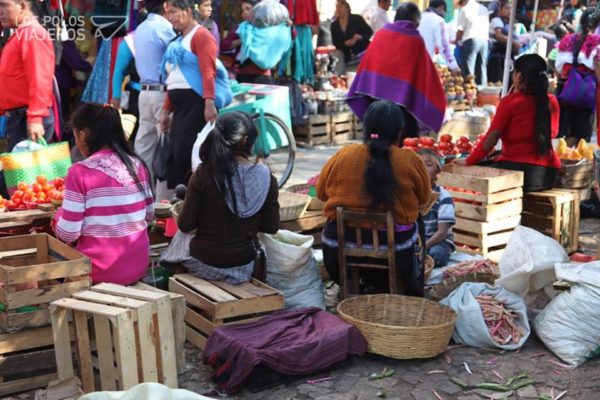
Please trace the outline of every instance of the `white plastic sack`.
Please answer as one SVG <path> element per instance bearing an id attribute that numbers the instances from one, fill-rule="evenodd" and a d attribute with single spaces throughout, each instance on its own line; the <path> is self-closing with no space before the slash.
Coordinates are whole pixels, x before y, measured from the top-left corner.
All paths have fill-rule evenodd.
<path id="1" fill-rule="evenodd" d="M 167 249 L 161 254 L 159 262 L 178 263 L 182 263 L 193 259 L 190 254 L 190 243 L 194 236 L 194 233 L 186 233 L 182 232 L 178 229 L 171 241 Z"/>
<path id="2" fill-rule="evenodd" d="M 516 227 L 499 262 L 500 278 L 494 283 L 524 298 L 528 307 L 532 311 L 543 308 L 554 296 L 554 291 L 552 284 L 557 280 L 554 268 L 555 263 L 569 262 L 568 255 L 562 246 L 555 240 L 532 229 L 521 226 Z"/>
<path id="3" fill-rule="evenodd" d="M 211 400 L 211 398 L 183 389 L 171 389 L 159 383 L 143 383 L 137 385 L 126 391 L 110 391 L 89 393 L 79 398 L 79 400 L 138 400 L 142 399 L 147 400 Z"/>
<path id="4" fill-rule="evenodd" d="M 556 264 L 556 273 L 558 278 L 572 283 L 571 289 L 558 295 L 537 317 L 534 322 L 535 332 L 548 348 L 565 362 L 573 366 L 577 366 L 592 358 L 600 356 L 600 297 L 600 261 L 583 264 Z"/>
<path id="5" fill-rule="evenodd" d="M 323 283 L 312 252 L 313 237 L 299 234 L 285 230 L 279 230 L 275 235 L 259 233 L 259 240 L 265 252 L 267 268 L 266 283 L 284 294 L 285 308 L 297 308 L 315 306 L 325 310 L 323 298 Z"/>
<path id="6" fill-rule="evenodd" d="M 191 156 L 192 158 L 192 171 L 194 171 L 202 162 L 200 158 L 200 149 L 206 138 L 210 132 L 214 127 L 214 122 L 208 122 L 200 132 L 198 133 L 196 141 L 194 143 Z"/>
<path id="7" fill-rule="evenodd" d="M 286 22 L 289 18 L 289 11 L 285 6 L 274 0 L 264 0 L 254 6 L 253 11 L 253 16 L 251 22 L 255 27 L 265 27 L 278 25 Z"/>
<path id="8" fill-rule="evenodd" d="M 441 300 L 440 303 L 449 306 L 457 312 L 458 316 L 452 337 L 455 342 L 478 348 L 497 348 L 507 350 L 515 350 L 523 346 L 527 340 L 531 332 L 530 326 L 527 317 L 527 310 L 523 299 L 517 295 L 499 286 L 493 287 L 485 283 L 463 283 L 447 297 Z M 524 334 L 520 341 L 516 344 L 510 344 L 502 345 L 493 340 L 486 325 L 480 306 L 475 297 L 482 294 L 493 296 L 498 300 L 504 302 L 507 308 L 516 313 L 518 317 L 518 322 Z"/>

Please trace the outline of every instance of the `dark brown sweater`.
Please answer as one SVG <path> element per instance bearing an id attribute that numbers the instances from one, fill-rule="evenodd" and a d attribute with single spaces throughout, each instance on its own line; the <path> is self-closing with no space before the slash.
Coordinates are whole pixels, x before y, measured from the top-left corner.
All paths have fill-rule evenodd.
<path id="1" fill-rule="evenodd" d="M 241 218 L 237 216 L 230 210 L 218 189 L 209 168 L 205 166 L 200 166 L 191 177 L 186 196 L 178 221 L 179 229 L 183 232 L 189 232 L 196 229 L 196 233 L 190 244 L 190 252 L 191 256 L 211 266 L 224 268 L 244 265 L 254 260 L 256 252 L 253 243 L 257 236 L 257 232 L 276 233 L 279 228 L 279 218 L 278 187 L 276 179 L 271 175 L 271 181 L 269 192 L 263 205 L 259 212 L 248 218 Z"/>

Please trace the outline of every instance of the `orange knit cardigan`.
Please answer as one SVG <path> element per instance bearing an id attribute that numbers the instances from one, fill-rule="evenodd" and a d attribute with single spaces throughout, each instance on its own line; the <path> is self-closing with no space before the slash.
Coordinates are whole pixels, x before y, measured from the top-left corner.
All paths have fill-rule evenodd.
<path id="1" fill-rule="evenodd" d="M 324 215 L 331 220 L 336 220 L 336 207 L 341 206 L 352 211 L 368 211 L 371 200 L 365 189 L 365 172 L 371 156 L 367 146 L 363 144 L 352 144 L 342 148 L 326 163 L 321 172 L 317 186 L 317 194 L 319 199 L 325 202 Z M 430 178 L 420 157 L 412 151 L 392 146 L 390 150 L 390 159 L 398 185 L 395 195 L 396 199 L 393 206 L 395 224 L 407 224 L 414 223 L 417 219 L 420 207 L 428 203 L 431 190 Z M 377 211 L 385 211 L 383 208 Z"/>

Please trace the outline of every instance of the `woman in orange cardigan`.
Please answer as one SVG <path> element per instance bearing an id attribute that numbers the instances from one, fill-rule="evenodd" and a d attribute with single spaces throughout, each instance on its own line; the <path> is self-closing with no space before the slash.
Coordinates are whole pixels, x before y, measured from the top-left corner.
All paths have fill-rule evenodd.
<path id="1" fill-rule="evenodd" d="M 423 296 L 423 250 L 422 229 L 417 222 L 420 207 L 428 203 L 431 191 L 431 186 L 428 174 L 419 156 L 410 150 L 398 148 L 404 122 L 403 113 L 397 105 L 389 101 L 376 101 L 369 106 L 363 120 L 365 132 L 364 144 L 352 144 L 344 147 L 330 159 L 322 169 L 317 186 L 318 198 L 325 202 L 324 213 L 328 219 L 323 232 L 323 246 L 324 262 L 330 276 L 337 281 L 339 276 L 337 241 L 336 208 L 341 206 L 348 210 L 367 212 L 372 211 L 383 212 L 390 210 L 394 213 L 397 275 L 405 289 L 405 295 Z M 387 273 L 380 270 L 369 270 L 360 277 L 369 285 L 378 291 L 387 291 Z M 354 229 L 347 229 L 346 243 L 350 246 L 355 242 Z M 363 242 L 368 243 L 371 238 L 370 229 L 363 229 Z M 380 234 L 380 243 L 386 243 L 386 233 L 383 229 Z"/>

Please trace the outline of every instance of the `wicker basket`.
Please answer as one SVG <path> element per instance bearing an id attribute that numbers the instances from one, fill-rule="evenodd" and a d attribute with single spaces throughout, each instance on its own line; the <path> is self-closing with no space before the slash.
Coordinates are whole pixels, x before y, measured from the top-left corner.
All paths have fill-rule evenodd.
<path id="1" fill-rule="evenodd" d="M 279 192 L 280 218 L 280 221 L 284 222 L 298 219 L 306 210 L 311 200 L 311 197 L 307 195 L 284 191 Z"/>
<path id="2" fill-rule="evenodd" d="M 176 222 L 178 220 L 179 214 L 183 205 L 183 201 L 180 201 L 176 203 L 171 207 L 171 213 L 172 217 L 175 219 Z"/>
<path id="3" fill-rule="evenodd" d="M 425 282 L 428 280 L 434 267 L 435 267 L 435 262 L 433 258 L 429 255 L 426 255 L 424 263 L 424 278 Z"/>
<path id="4" fill-rule="evenodd" d="M 308 194 L 310 187 L 308 184 L 300 184 L 294 185 L 286 189 L 288 191 L 293 193 Z M 311 200 L 308 206 L 307 210 L 312 211 L 318 211 L 322 210 L 324 206 L 324 202 L 315 197 L 311 197 Z"/>
<path id="5" fill-rule="evenodd" d="M 444 279 L 442 283 L 431 287 L 426 293 L 426 297 L 436 301 L 438 301 L 446 297 L 457 288 L 465 282 L 481 282 L 493 285 L 495 281 L 499 276 L 489 273 L 476 273 L 478 272 L 459 276 L 452 276 Z"/>
<path id="6" fill-rule="evenodd" d="M 352 297 L 345 300 L 338 305 L 337 310 L 341 317 L 358 328 L 367 339 L 369 352 L 393 358 L 400 359 L 431 358 L 443 353 L 446 349 L 452 334 L 457 317 L 456 313 L 450 308 L 425 299 L 407 296 L 383 294 Z"/>

